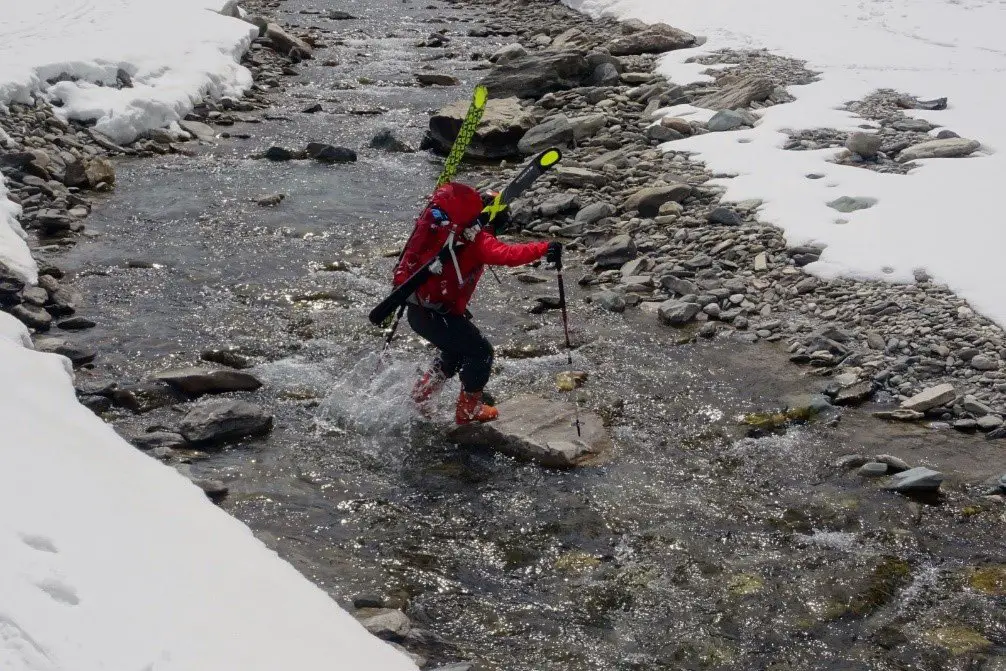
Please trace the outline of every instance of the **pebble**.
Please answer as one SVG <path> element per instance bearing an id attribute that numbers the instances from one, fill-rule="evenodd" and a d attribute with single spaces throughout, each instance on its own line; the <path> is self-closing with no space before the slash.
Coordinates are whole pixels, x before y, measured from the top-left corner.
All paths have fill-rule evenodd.
<path id="1" fill-rule="evenodd" d="M 923 467 L 915 467 L 894 475 L 886 488 L 899 492 L 921 492 L 938 490 L 945 477 L 942 473 Z"/>

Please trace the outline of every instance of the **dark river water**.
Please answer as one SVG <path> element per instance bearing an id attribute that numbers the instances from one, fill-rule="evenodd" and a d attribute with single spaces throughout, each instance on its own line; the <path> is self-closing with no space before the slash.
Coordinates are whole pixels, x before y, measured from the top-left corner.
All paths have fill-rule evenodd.
<path id="1" fill-rule="evenodd" d="M 225 140 L 191 158 L 173 156 L 119 163 L 117 192 L 87 220 L 94 235 L 54 258 L 91 306 L 99 327 L 71 337 L 100 351 L 94 377 L 127 383 L 166 367 L 192 364 L 209 347 L 236 347 L 252 358 L 265 387 L 244 397 L 271 408 L 277 418 L 273 434 L 194 462 L 193 471 L 226 481 L 231 491 L 222 505 L 344 605 L 356 594 L 378 594 L 404 606 L 415 623 L 442 638 L 423 650 L 434 662 L 474 659 L 488 670 L 694 669 L 1004 669 L 1006 584 L 982 591 L 971 566 L 1004 562 L 1004 510 L 982 502 L 964 474 L 1003 470 L 1001 452 L 980 441 L 877 422 L 858 410 L 845 413 L 835 427 L 823 421 L 759 439 L 748 438 L 738 419 L 746 412 L 781 408 L 823 384 L 787 364 L 784 350 L 732 340 L 696 341 L 637 310 L 617 317 L 588 304 L 575 286 L 570 300 L 576 367 L 590 373 L 581 403 L 608 418 L 616 445 L 600 465 L 560 473 L 450 444 L 439 429 L 419 426 L 404 398 L 428 352 L 404 325 L 390 358 L 379 363 L 380 335 L 364 317 L 385 292 L 392 259 L 440 170 L 439 160 L 425 153 L 389 154 L 365 148 L 375 131 L 388 125 L 417 145 L 431 110 L 468 94 L 479 75 L 469 54 L 490 51 L 502 41 L 466 38 L 469 22 L 483 10 L 452 4 L 372 0 L 341 7 L 362 18 L 338 23 L 298 11 L 326 6 L 289 0 L 278 14 L 289 22 L 341 31 L 288 85 L 269 114 L 288 118 L 225 129 L 252 134 L 250 140 Z M 529 314 L 535 296 L 555 293 L 554 284 L 525 285 L 506 272 L 500 285 L 487 275 L 472 310 L 500 352 L 491 389 L 500 398 L 523 392 L 558 398 L 552 377 L 566 366 L 558 313 Z M 910 501 L 830 464 L 843 453 L 890 453 L 950 470 L 946 497 L 934 505 Z M 273 144 L 300 148 L 310 140 L 359 148 L 356 164 L 272 163 L 249 157 Z M 140 416 L 109 414 L 122 433 L 178 424 L 179 412 L 168 408 Z M 464 84 L 454 88 L 413 88 L 411 75 L 432 58 L 435 71 L 456 74 Z M 453 40 L 447 49 L 416 48 L 417 40 L 445 27 Z M 260 208 L 253 200 L 278 191 L 288 196 L 278 208 Z M 385 107 L 380 115 L 344 114 L 340 109 Z M 475 183 L 494 173 L 485 166 L 466 178 Z M 327 110 L 310 116 L 299 111 L 316 101 Z M 443 419 L 448 416 L 452 387 L 444 394 Z M 338 261 L 350 272 L 323 270 Z"/>

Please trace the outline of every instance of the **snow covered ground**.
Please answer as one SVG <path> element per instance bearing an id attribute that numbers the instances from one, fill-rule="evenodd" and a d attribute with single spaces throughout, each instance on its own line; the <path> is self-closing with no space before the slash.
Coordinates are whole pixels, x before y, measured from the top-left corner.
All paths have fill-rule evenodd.
<path id="1" fill-rule="evenodd" d="M 246 527 L 209 502 L 203 492 L 174 471 L 133 448 L 76 401 L 66 359 L 23 349 L 28 332 L 10 316 L 0 313 L 0 380 L 0 424 L 6 427 L 0 457 L 0 670 L 84 671 L 118 669 L 159 671 L 317 669 L 415 670 L 408 658 L 370 635 L 322 591 L 259 542 Z"/>
<path id="2" fill-rule="evenodd" d="M 714 171 L 738 175 L 721 183 L 728 188 L 725 200 L 764 199 L 760 217 L 785 229 L 791 244 L 814 242 L 828 244 L 821 261 L 806 268 L 825 277 L 840 275 L 911 282 L 915 268 L 924 268 L 936 279 L 948 284 L 983 313 L 1006 326 L 1006 266 L 1001 259 L 1006 240 L 999 199 L 1006 170 L 1006 125 L 1001 118 L 1006 105 L 1006 54 L 1001 35 L 1006 26 L 1006 4 L 998 0 L 835 0 L 823 3 L 800 0 L 763 0 L 759 2 L 672 0 L 564 0 L 568 4 L 589 13 L 664 22 L 709 39 L 702 47 L 670 53 L 662 60 L 661 70 L 674 82 L 682 84 L 703 79 L 703 67 L 683 62 L 692 56 L 725 48 L 764 49 L 807 61 L 812 69 L 823 72 L 820 82 L 790 88 L 798 101 L 765 109 L 756 129 L 706 135 L 668 144 L 670 148 L 693 151 Z M 783 129 L 835 128 L 855 131 L 864 121 L 837 109 L 879 88 L 891 88 L 923 99 L 949 96 L 950 106 L 943 112 L 907 112 L 982 143 L 980 154 L 967 159 L 930 159 L 906 176 L 886 175 L 827 162 L 836 151 L 782 151 Z M 842 215 L 825 204 L 841 196 L 876 198 L 875 207 Z M 824 179 L 806 179 L 809 173 L 824 174 Z"/>
<path id="3" fill-rule="evenodd" d="M 209 502 L 203 492 L 171 469 L 136 450 L 76 401 L 67 359 L 33 351 L 27 330 L 10 315 L 0 313 L 0 420 L 0 583 L 0 671 L 162 671 L 316 669 L 415 671 L 410 659 L 372 636 L 329 597 L 257 540 L 246 527 Z M 213 13 L 224 0 L 34 0 L 10 1 L 0 9 L 0 109 L 44 87 L 43 80 L 66 72 L 93 81 L 114 82 L 119 67 L 130 73 L 136 86 L 122 90 L 68 81 L 47 89 L 69 117 L 99 119 L 98 127 L 122 142 L 183 116 L 201 93 L 237 94 L 252 81 L 237 60 L 256 29 Z M 0 183 L 0 262 L 29 283 L 37 272 L 14 216 L 19 212 Z M 10 140 L 0 131 L 0 151 Z"/>

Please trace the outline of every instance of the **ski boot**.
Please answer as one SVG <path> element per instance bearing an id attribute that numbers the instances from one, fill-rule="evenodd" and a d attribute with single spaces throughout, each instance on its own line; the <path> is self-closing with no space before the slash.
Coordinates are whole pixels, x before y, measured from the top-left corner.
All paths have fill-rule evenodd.
<path id="1" fill-rule="evenodd" d="M 482 396 L 482 392 L 469 393 L 462 390 L 458 399 L 456 411 L 456 424 L 462 425 L 474 422 L 490 422 L 496 420 L 499 414 L 496 408 L 483 403 Z"/>
<path id="2" fill-rule="evenodd" d="M 428 418 L 432 415 L 434 408 L 433 397 L 440 392 L 445 382 L 444 376 L 436 369 L 431 369 L 425 373 L 415 384 L 412 390 L 411 397 L 416 404 L 421 414 Z"/>

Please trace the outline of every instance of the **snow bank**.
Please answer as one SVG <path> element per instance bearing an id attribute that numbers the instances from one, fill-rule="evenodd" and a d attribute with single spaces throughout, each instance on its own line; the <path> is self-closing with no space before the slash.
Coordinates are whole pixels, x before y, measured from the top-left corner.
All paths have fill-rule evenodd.
<path id="1" fill-rule="evenodd" d="M 0 423 L 6 430 L 0 449 L 0 592 L 0 668 L 9 671 L 94 671 L 112 669 L 162 671 L 317 669 L 413 671 L 417 668 L 402 654 L 370 635 L 322 591 L 259 542 L 245 526 L 208 502 L 203 492 L 171 469 L 131 447 L 75 400 L 67 359 L 23 349 L 29 335 L 18 321 L 0 312 L 0 380 Z"/>
<path id="2" fill-rule="evenodd" d="M 709 39 L 701 48 L 669 53 L 661 62 L 662 71 L 677 84 L 701 80 L 704 67 L 683 62 L 694 55 L 726 48 L 763 48 L 808 61 L 810 68 L 822 72 L 821 82 L 789 89 L 798 101 L 760 111 L 761 121 L 754 130 L 710 134 L 668 144 L 668 148 L 693 151 L 715 171 L 738 175 L 720 182 L 728 189 L 724 200 L 765 199 L 760 217 L 783 228 L 791 244 L 814 242 L 829 245 L 819 261 L 806 269 L 826 277 L 841 275 L 909 282 L 917 267 L 949 285 L 985 314 L 1006 326 L 1006 265 L 1000 261 L 1006 238 L 997 197 L 1006 168 L 1006 127 L 1001 118 L 1006 105 L 1006 89 L 1001 84 L 1006 61 L 1000 38 L 1006 22 L 1006 5 L 996 0 L 836 0 L 824 3 L 801 0 L 765 0 L 745 3 L 684 0 L 564 0 L 589 13 L 665 22 Z M 879 88 L 891 88 L 923 98 L 950 97 L 949 109 L 937 112 L 908 112 L 984 144 L 977 158 L 924 160 L 909 176 L 885 175 L 828 162 L 834 151 L 800 152 L 782 150 L 783 130 L 828 127 L 853 130 L 865 121 L 837 109 Z M 843 215 L 825 205 L 841 196 L 876 198 L 875 207 Z M 825 177 L 808 180 L 811 172 Z"/>
<path id="3" fill-rule="evenodd" d="M 165 126 L 185 115 L 202 94 L 239 95 L 252 84 L 251 75 L 238 61 L 258 32 L 255 26 L 217 14 L 225 0 L 173 0 L 170 4 L 153 0 L 33 0 L 7 3 L 0 24 L 0 104 L 28 101 L 31 92 L 46 87 L 45 81 L 65 74 L 82 80 L 61 82 L 49 88 L 48 96 L 63 103 L 59 112 L 69 119 L 97 119 L 97 128 L 119 142 L 131 141 L 146 129 Z M 131 75 L 133 88 L 114 88 L 119 68 Z"/>
<path id="4" fill-rule="evenodd" d="M 225 0 L 174 0 L 170 4 L 152 0 L 13 0 L 0 7 L 0 115 L 10 102 L 30 102 L 31 93 L 43 90 L 50 99 L 63 105 L 56 110 L 65 118 L 96 121 L 96 128 L 118 142 L 130 142 L 148 129 L 163 127 L 185 116 L 202 96 L 239 95 L 253 83 L 250 73 L 239 64 L 240 57 L 257 34 L 257 28 L 239 20 L 217 15 Z M 35 283 L 36 269 L 15 218 L 20 210 L 6 199 L 6 190 L 0 177 L 0 261 L 27 283 Z M 133 88 L 116 88 L 120 68 L 131 76 Z M 69 74 L 80 81 L 62 81 L 50 87 L 45 81 Z M 0 134 L 0 147 L 5 146 L 9 138 Z"/>

